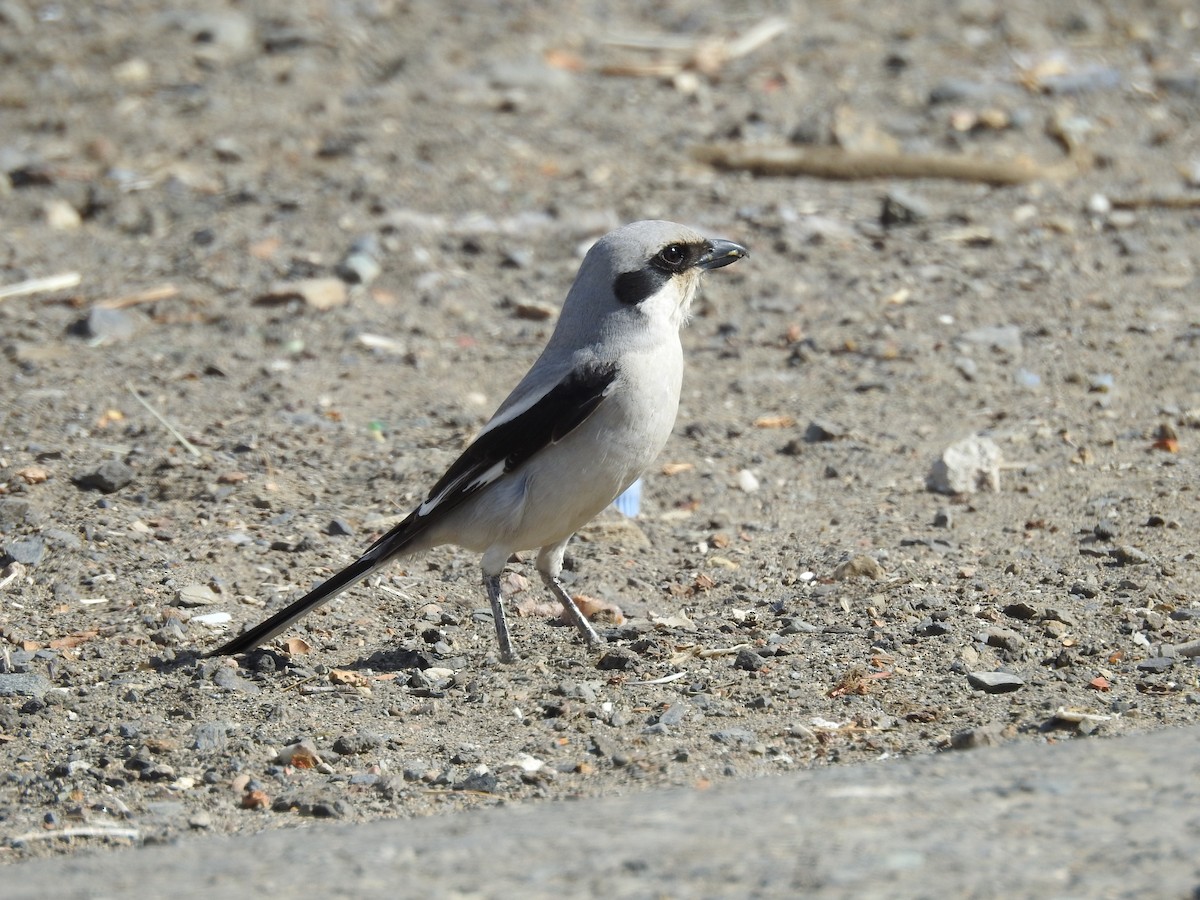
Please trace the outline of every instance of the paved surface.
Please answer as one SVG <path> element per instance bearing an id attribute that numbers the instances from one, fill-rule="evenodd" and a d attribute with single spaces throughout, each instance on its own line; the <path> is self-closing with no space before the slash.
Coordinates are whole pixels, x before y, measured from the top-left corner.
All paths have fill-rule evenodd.
<path id="1" fill-rule="evenodd" d="M 1200 893 L 1200 728 L 1189 728 L 1109 740 L 1081 740 L 1050 746 L 1023 745 L 812 771 L 784 777 L 728 783 L 707 791 L 677 790 L 602 800 L 523 805 L 444 817 L 353 825 L 320 824 L 243 839 L 188 840 L 180 844 L 20 864 L 5 869 L 2 896 L 9 898 L 206 897 L 231 896 L 353 898 L 422 896 L 537 897 L 566 896 L 643 897 L 755 896 L 880 897 L 1194 898 Z"/>

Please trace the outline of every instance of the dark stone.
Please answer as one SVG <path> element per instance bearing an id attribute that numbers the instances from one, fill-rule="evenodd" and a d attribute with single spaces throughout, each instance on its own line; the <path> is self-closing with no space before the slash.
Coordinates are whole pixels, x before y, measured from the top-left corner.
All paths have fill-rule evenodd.
<path id="1" fill-rule="evenodd" d="M 710 735 L 713 740 L 722 745 L 743 748 L 751 746 L 757 743 L 757 736 L 751 730 L 731 728 L 733 729 L 724 729 L 714 732 Z"/>
<path id="2" fill-rule="evenodd" d="M 73 480 L 77 487 L 87 490 L 97 490 L 103 493 L 112 493 L 126 486 L 133 481 L 135 473 L 130 467 L 120 460 L 108 460 L 97 467 L 94 471 L 75 476 Z"/>
<path id="3" fill-rule="evenodd" d="M 734 660 L 734 668 L 754 672 L 758 671 L 763 668 L 765 663 L 763 658 L 757 653 L 748 649 L 740 650 Z"/>
<path id="4" fill-rule="evenodd" d="M 1019 676 L 1006 672 L 1000 671 L 996 672 L 972 672 L 967 675 L 968 681 L 973 688 L 991 694 L 1005 693 L 1014 691 L 1024 686 L 1025 682 Z"/>
<path id="5" fill-rule="evenodd" d="M 24 540 L 13 541 L 3 546 L 8 559 L 24 565 L 33 567 L 38 565 L 44 558 L 46 549 L 45 542 L 39 537 L 31 537 Z"/>
<path id="6" fill-rule="evenodd" d="M 333 745 L 333 751 L 343 756 L 356 755 L 368 752 L 383 745 L 384 739 L 381 735 L 360 732 L 356 734 L 343 734 L 336 739 Z"/>
<path id="7" fill-rule="evenodd" d="M 1174 664 L 1175 660 L 1169 657 L 1156 657 L 1154 658 L 1149 658 L 1138 663 L 1136 668 L 1140 671 L 1152 673 L 1163 673 L 1170 669 Z"/>
<path id="8" fill-rule="evenodd" d="M 599 659 L 596 664 L 597 668 L 601 670 L 614 670 L 621 671 L 629 669 L 633 666 L 633 657 L 628 653 L 622 650 L 608 650 Z"/>
<path id="9" fill-rule="evenodd" d="M 914 627 L 914 634 L 920 637 L 934 637 L 946 634 L 951 630 L 945 622 L 936 620 L 932 618 L 925 618 Z"/>
<path id="10" fill-rule="evenodd" d="M 880 223 L 885 227 L 893 227 L 899 225 L 909 225 L 917 223 L 929 218 L 931 211 L 930 203 L 916 195 L 900 189 L 893 189 L 886 194 L 883 201 L 880 217 Z"/>
<path id="11" fill-rule="evenodd" d="M 674 726 L 679 724 L 683 721 L 687 710 L 686 705 L 682 702 L 677 702 L 673 704 L 658 717 L 658 723 L 667 726 Z"/>
<path id="12" fill-rule="evenodd" d="M 451 790 L 491 793 L 496 793 L 499 787 L 498 778 L 492 772 L 477 772 L 451 784 Z"/>
<path id="13" fill-rule="evenodd" d="M 1011 618 L 1022 620 L 1032 620 L 1038 616 L 1038 611 L 1030 605 L 1024 602 L 1017 602 L 1003 607 L 1003 613 Z"/>
<path id="14" fill-rule="evenodd" d="M 0 697 L 10 697 L 19 696 L 40 698 L 50 690 L 52 686 L 50 681 L 42 675 L 26 673 L 10 673 L 8 674 L 0 674 Z"/>

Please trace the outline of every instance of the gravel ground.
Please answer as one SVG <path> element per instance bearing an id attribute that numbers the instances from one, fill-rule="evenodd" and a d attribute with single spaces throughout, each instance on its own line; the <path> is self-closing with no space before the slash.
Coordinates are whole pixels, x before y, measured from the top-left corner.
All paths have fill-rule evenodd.
<path id="1" fill-rule="evenodd" d="M 728 782 L 705 791 L 683 788 L 569 802 L 510 805 L 465 816 L 431 816 L 418 820 L 320 824 L 240 838 L 210 837 L 164 847 L 23 863 L 5 870 L 8 900 L 93 900 L 100 896 L 168 896 L 199 900 L 217 896 L 317 896 L 333 898 L 602 896 L 627 898 L 792 897 L 858 900 L 929 897 L 1195 900 L 1200 877 L 1195 851 L 1198 827 L 1172 810 L 1193 809 L 1200 798 L 1200 728 L 1181 728 L 1102 741 L 1065 743 L 1053 748 L 1017 744 L 968 754 L 941 754 Z"/>
<path id="2" fill-rule="evenodd" d="M 0 861 L 271 829 L 312 816 L 367 821 L 574 797 L 607 797 L 1008 742 L 1045 744 L 1195 724 L 1200 595 L 1196 445 L 1200 432 L 1200 315 L 1197 305 L 1199 22 L 1192 3 L 955 3 L 609 4 L 325 3 L 61 5 L 2 0 L 0 13 L 0 552 Z M 752 257 L 710 279 L 683 340 L 690 363 L 677 427 L 634 520 L 606 513 L 569 550 L 570 589 L 618 607 L 596 655 L 548 614 L 526 563 L 510 568 L 519 662 L 499 665 L 474 556 L 447 548 L 397 566 L 300 623 L 269 651 L 235 663 L 196 656 L 342 567 L 423 493 L 534 359 L 587 243 L 621 221 L 668 217 L 750 246 Z M 833 180 L 713 170 L 692 153 L 715 141 L 1020 162 L 1035 178 L 1005 188 L 946 178 Z M 926 478 L 949 446 L 982 436 L 990 454 L 953 494 L 930 491 Z"/>

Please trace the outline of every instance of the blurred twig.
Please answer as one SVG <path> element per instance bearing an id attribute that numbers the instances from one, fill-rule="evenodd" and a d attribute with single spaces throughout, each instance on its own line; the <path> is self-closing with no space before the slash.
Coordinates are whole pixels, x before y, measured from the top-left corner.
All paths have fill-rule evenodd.
<path id="1" fill-rule="evenodd" d="M 602 66 L 601 71 L 605 75 L 668 77 L 691 69 L 712 77 L 730 61 L 752 53 L 788 29 L 788 23 L 780 17 L 772 16 L 764 19 L 740 35 L 732 37 L 719 36 L 694 38 L 675 35 L 615 36 L 605 39 L 605 43 L 612 46 L 658 54 L 659 59 L 626 61 Z"/>
<path id="2" fill-rule="evenodd" d="M 936 178 L 1004 185 L 1020 184 L 1068 173 L 1057 167 L 1044 167 L 1027 160 L 1004 161 L 934 154 L 893 153 L 884 151 L 852 151 L 830 146 L 753 146 L 726 143 L 697 146 L 693 151 L 694 158 L 718 168 L 749 171 L 759 175 L 801 175 L 838 180 L 856 180 L 876 178 Z"/>
<path id="3" fill-rule="evenodd" d="M 200 450 L 183 436 L 167 419 L 156 410 L 143 398 L 137 392 L 130 383 L 125 386 L 139 403 L 158 420 L 179 443 L 193 456 L 198 457 L 202 455 Z"/>
<path id="4" fill-rule="evenodd" d="M 1152 194 L 1141 196 L 1114 197 L 1109 199 L 1113 208 L 1120 209 L 1155 208 L 1172 209 L 1195 209 L 1200 208 L 1200 194 Z"/>
<path id="5" fill-rule="evenodd" d="M 98 301 L 95 306 L 107 309 L 122 309 L 140 304 L 154 302 L 171 298 L 179 294 L 179 289 L 174 284 L 166 283 L 159 286 L 147 289 L 142 291 Z"/>
<path id="6" fill-rule="evenodd" d="M 29 279 L 0 289 L 0 300 L 38 293 L 69 289 L 79 285 L 83 279 L 79 272 L 65 272 L 55 275 Z"/>

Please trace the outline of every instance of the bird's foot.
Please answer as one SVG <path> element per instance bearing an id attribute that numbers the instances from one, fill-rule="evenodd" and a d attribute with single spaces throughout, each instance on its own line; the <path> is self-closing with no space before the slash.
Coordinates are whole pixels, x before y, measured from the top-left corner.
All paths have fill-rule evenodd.
<path id="1" fill-rule="evenodd" d="M 603 643 L 599 635 L 557 577 L 545 572 L 541 572 L 542 579 L 553 595 L 559 600 L 572 623 L 578 630 L 589 647 L 596 648 Z"/>

